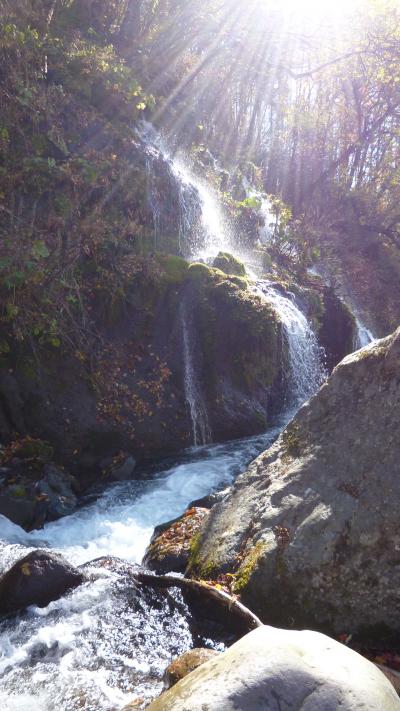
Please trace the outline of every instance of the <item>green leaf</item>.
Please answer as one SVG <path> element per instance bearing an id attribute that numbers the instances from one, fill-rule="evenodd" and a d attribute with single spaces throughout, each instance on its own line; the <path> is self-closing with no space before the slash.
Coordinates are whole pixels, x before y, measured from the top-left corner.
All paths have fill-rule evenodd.
<path id="1" fill-rule="evenodd" d="M 19 309 L 17 305 L 11 303 L 7 303 L 6 308 L 6 312 L 8 320 L 12 320 L 18 315 L 19 311 Z"/>
<path id="2" fill-rule="evenodd" d="M 35 259 L 38 259 L 47 258 L 50 256 L 50 252 L 47 247 L 44 241 L 40 240 L 36 240 L 38 241 L 35 241 L 31 251 Z"/>

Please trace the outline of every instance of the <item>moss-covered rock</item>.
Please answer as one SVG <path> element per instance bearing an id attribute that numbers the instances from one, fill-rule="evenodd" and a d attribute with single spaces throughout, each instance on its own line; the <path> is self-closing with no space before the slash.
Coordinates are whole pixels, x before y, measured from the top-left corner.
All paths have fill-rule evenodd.
<path id="1" fill-rule="evenodd" d="M 167 689 L 173 686 L 186 676 L 206 662 L 214 658 L 220 653 L 215 650 L 204 648 L 197 648 L 190 650 L 171 662 L 171 664 L 167 667 L 164 678 L 165 682 L 165 686 Z"/>
<path id="2" fill-rule="evenodd" d="M 202 508 L 190 508 L 183 515 L 173 521 L 158 527 L 155 531 L 153 537 L 144 557 L 143 562 L 146 566 L 157 573 L 178 572 L 184 572 L 188 564 L 192 542 L 194 538 L 199 530 L 202 523 L 209 514 L 209 510 Z"/>
<path id="3" fill-rule="evenodd" d="M 44 347 L 33 360 L 26 342 L 12 342 L 0 373 L 0 438 L 9 442 L 15 431 L 48 441 L 54 449 L 54 457 L 86 484 L 113 476 L 107 463 L 122 452 L 138 461 L 184 448 L 193 442 L 192 423 L 185 391 L 184 328 L 183 313 L 187 316 L 193 366 L 208 415 L 212 439 L 220 440 L 254 434 L 263 431 L 283 400 L 281 381 L 282 348 L 279 322 L 273 310 L 247 289 L 243 277 L 229 277 L 219 270 L 200 263 L 189 264 L 177 256 L 158 255 L 144 259 L 126 260 L 118 274 L 118 284 L 105 278 L 94 268 L 85 272 L 90 299 L 90 327 L 93 338 L 90 354 L 85 344 L 73 349 Z M 119 306 L 110 310 L 112 302 Z"/>
<path id="4" fill-rule="evenodd" d="M 27 530 L 43 527 L 46 522 L 56 520 L 65 515 L 73 513 L 77 509 L 79 488 L 75 478 L 62 468 L 47 460 L 52 448 L 45 442 L 26 437 L 14 441 L 1 452 L 0 459 L 0 513 Z"/>
<path id="5" fill-rule="evenodd" d="M 222 252 L 221 250 L 213 262 L 213 266 L 228 275 L 235 275 L 241 277 L 246 276 L 246 269 L 243 263 L 238 259 L 231 254 L 227 252 Z"/>

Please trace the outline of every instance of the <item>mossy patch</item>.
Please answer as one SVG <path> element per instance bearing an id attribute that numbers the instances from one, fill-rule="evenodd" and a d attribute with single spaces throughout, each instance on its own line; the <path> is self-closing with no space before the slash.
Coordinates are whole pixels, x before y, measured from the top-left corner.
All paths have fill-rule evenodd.
<path id="1" fill-rule="evenodd" d="M 225 252 L 219 252 L 213 263 L 214 267 L 229 275 L 235 275 L 243 278 L 246 274 L 246 270 L 244 264 L 239 260 L 235 257 L 229 253 Z"/>
<path id="2" fill-rule="evenodd" d="M 162 255 L 157 258 L 162 270 L 162 278 L 164 282 L 180 284 L 184 280 L 187 275 L 189 265 L 183 258 L 173 255 Z"/>
<path id="3" fill-rule="evenodd" d="M 210 281 L 217 277 L 221 278 L 225 278 L 225 274 L 218 269 L 209 266 L 201 262 L 194 262 L 189 264 L 187 274 L 188 277 L 193 280 L 204 281 Z"/>
<path id="4" fill-rule="evenodd" d="M 248 585 L 250 578 L 266 548 L 266 543 L 262 541 L 259 541 L 249 550 L 235 575 L 235 579 L 233 587 L 233 593 L 239 593 Z"/>
<path id="5" fill-rule="evenodd" d="M 197 579 L 206 580 L 214 580 L 217 576 L 217 565 L 211 559 L 203 563 L 201 559 L 201 550 L 202 536 L 201 532 L 197 532 L 191 540 L 189 551 L 189 561 L 186 574 L 195 575 Z"/>
<path id="6" fill-rule="evenodd" d="M 6 461 L 14 457 L 18 457 L 19 459 L 36 460 L 43 463 L 51 461 L 54 455 L 54 449 L 48 442 L 27 436 L 22 439 L 17 440 L 9 445 L 6 449 L 3 457 Z"/>
<path id="7" fill-rule="evenodd" d="M 230 276 L 229 278 L 229 282 L 233 284 L 239 288 L 239 289 L 244 291 L 248 289 L 249 285 L 248 279 L 244 277 L 236 276 Z"/>
<path id="8" fill-rule="evenodd" d="M 286 448 L 287 453 L 291 456 L 296 458 L 300 456 L 302 451 L 302 446 L 299 429 L 297 426 L 293 426 L 287 428 L 283 435 L 283 441 Z"/>

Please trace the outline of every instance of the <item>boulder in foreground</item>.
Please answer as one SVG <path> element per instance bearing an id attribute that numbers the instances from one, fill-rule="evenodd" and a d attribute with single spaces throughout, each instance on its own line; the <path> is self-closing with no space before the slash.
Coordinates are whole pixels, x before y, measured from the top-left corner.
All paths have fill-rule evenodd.
<path id="1" fill-rule="evenodd" d="M 0 614 L 7 614 L 19 611 L 31 605 L 36 605 L 40 607 L 45 607 L 52 601 L 57 599 L 63 595 L 69 590 L 78 586 L 85 580 L 84 574 L 69 564 L 62 556 L 40 550 L 36 550 L 16 562 L 3 576 L 0 580 Z"/>
<path id="2" fill-rule="evenodd" d="M 348 648 L 321 634 L 309 631 L 297 632 L 277 629 L 266 626 L 251 632 L 225 652 L 201 666 L 164 693 L 149 706 L 147 711 L 266 711 L 278 709 L 282 711 L 340 711 L 400 711 L 400 701 L 388 680 L 373 664 Z"/>
<path id="3" fill-rule="evenodd" d="M 204 579 L 217 578 L 220 573 L 233 573 L 234 591 L 264 622 L 285 628 L 316 629 L 334 636 L 351 633 L 369 642 L 392 639 L 400 632 L 400 538 L 398 530 L 398 507 L 400 499 L 400 469 L 399 446 L 400 418 L 400 332 L 396 333 L 345 358 L 313 399 L 302 408 L 274 445 L 254 461 L 238 479 L 227 497 L 213 508 L 202 530 L 191 566 L 191 572 Z"/>

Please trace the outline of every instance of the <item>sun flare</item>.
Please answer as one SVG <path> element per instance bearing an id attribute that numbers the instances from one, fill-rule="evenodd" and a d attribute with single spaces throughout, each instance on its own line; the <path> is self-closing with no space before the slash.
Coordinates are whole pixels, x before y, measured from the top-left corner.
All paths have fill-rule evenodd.
<path id="1" fill-rule="evenodd" d="M 281 0 L 281 2 L 276 2 L 277 9 L 284 14 L 291 17 L 297 24 L 302 24 L 311 22 L 318 23 L 325 20 L 339 24 L 347 18 L 361 6 L 363 0 Z M 268 1 L 260 0 L 266 9 L 272 4 Z"/>

